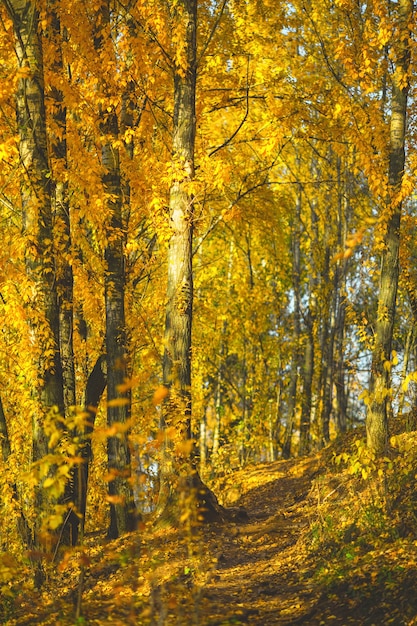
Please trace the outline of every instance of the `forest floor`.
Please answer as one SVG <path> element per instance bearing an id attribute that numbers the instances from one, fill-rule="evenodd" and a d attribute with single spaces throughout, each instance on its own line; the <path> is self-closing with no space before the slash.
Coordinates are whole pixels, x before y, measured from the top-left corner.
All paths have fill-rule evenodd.
<path id="1" fill-rule="evenodd" d="M 3 624 L 7 626 L 97 624 L 152 626 L 222 626 L 246 624 L 264 626 L 299 624 L 311 625 L 330 624 L 372 626 L 393 625 L 417 625 L 417 495 L 413 487 L 416 476 L 416 432 L 405 448 L 415 451 L 402 457 L 400 463 L 398 450 L 386 464 L 389 468 L 384 476 L 372 464 L 352 437 L 342 447 L 334 445 L 317 455 L 245 468 L 218 479 L 213 486 L 225 506 L 244 507 L 248 518 L 239 523 L 226 522 L 187 530 L 186 521 L 182 530 L 145 524 L 138 531 L 113 542 L 106 542 L 100 534 L 88 537 L 83 551 L 68 556 L 47 583 L 43 593 L 35 592 L 28 582 L 17 585 L 3 602 Z M 381 497 L 381 483 L 386 491 Z M 333 461 L 339 454 L 339 465 Z"/>

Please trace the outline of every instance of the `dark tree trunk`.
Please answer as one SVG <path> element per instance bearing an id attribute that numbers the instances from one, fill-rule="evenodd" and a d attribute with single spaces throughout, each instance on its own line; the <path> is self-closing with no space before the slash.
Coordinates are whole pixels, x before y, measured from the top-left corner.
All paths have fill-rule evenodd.
<path id="1" fill-rule="evenodd" d="M 12 0 L 5 3 L 14 26 L 16 56 L 19 70 L 23 70 L 17 83 L 16 106 L 20 160 L 22 165 L 21 192 L 23 215 L 23 231 L 26 241 L 26 269 L 35 294 L 31 303 L 31 332 L 39 353 L 34 364 L 34 379 L 40 381 L 33 387 L 38 401 L 38 409 L 32 416 L 33 440 L 33 458 L 36 463 L 48 453 L 48 439 L 44 430 L 45 416 L 54 412 L 63 415 L 64 403 L 62 372 L 59 345 L 60 340 L 58 299 L 53 250 L 52 205 L 52 185 L 47 146 L 46 117 L 44 94 L 44 80 L 42 42 L 39 32 L 39 16 L 35 3 L 24 0 Z M 43 516 L 46 512 L 46 496 L 41 484 L 36 487 L 36 507 L 39 512 L 36 520 L 34 534 L 35 549 L 42 550 L 39 534 Z M 40 586 L 44 579 L 39 560 L 35 572 L 35 585 Z"/>
<path id="2" fill-rule="evenodd" d="M 125 270 L 124 249 L 126 233 L 126 225 L 123 218 L 123 209 L 124 197 L 121 177 L 119 151 L 115 144 L 119 141 L 119 123 L 115 107 L 111 104 L 100 107 L 100 130 L 102 137 L 101 158 L 104 172 L 102 180 L 106 203 L 106 234 L 104 290 L 105 294 L 106 328 L 107 404 L 107 424 L 115 432 L 108 437 L 107 450 L 108 454 L 110 518 L 108 538 L 116 538 L 126 532 L 134 529 L 136 525 L 136 516 L 131 479 L 131 462 L 128 435 L 131 403 L 128 366 L 128 354 L 125 315 Z M 110 3 L 106 0 L 98 10 L 97 21 L 94 34 L 94 45 L 99 54 L 102 50 L 105 42 L 111 40 Z M 104 74 L 100 86 L 104 100 L 111 95 Z"/>
<path id="3" fill-rule="evenodd" d="M 97 360 L 88 378 L 86 386 L 84 402 L 84 409 L 86 416 L 83 428 L 73 434 L 78 438 L 79 446 L 78 455 L 82 461 L 74 468 L 71 478 L 71 495 L 75 508 L 70 514 L 67 522 L 68 526 L 69 543 L 74 546 L 82 539 L 84 531 L 88 485 L 89 465 L 92 457 L 91 436 L 93 432 L 98 406 L 107 384 L 107 376 L 106 355 L 101 355 Z"/>
<path id="4" fill-rule="evenodd" d="M 54 215 L 54 244 L 55 266 L 59 313 L 59 343 L 62 373 L 63 387 L 64 412 L 67 422 L 75 408 L 76 402 L 76 386 L 73 341 L 74 324 L 73 291 L 74 282 L 71 261 L 71 236 L 70 207 L 68 191 L 68 184 L 66 180 L 67 164 L 66 122 L 67 114 L 62 91 L 52 84 L 50 95 L 53 104 L 52 115 L 56 133 L 51 132 L 49 138 L 51 149 L 51 165 L 53 173 L 52 208 Z M 52 61 L 52 71 L 55 77 L 62 78 L 64 67 L 62 56 L 62 43 L 63 39 L 59 17 L 55 10 L 56 6 L 52 3 L 51 26 L 47 34 L 53 41 L 55 49 L 55 56 Z M 74 517 L 74 512 L 70 511 L 69 515 L 61 532 L 61 542 L 65 545 L 72 545 L 74 541 L 73 537 L 74 533 L 71 522 Z M 66 486 L 62 501 L 70 506 L 75 505 L 79 495 L 74 491 L 76 483 L 70 479 Z M 70 424 L 66 427 L 70 432 L 72 428 Z"/>
<path id="5" fill-rule="evenodd" d="M 17 521 L 17 527 L 18 533 L 24 547 L 29 549 L 33 548 L 32 535 L 30 527 L 22 509 L 18 492 L 17 486 L 15 483 L 11 485 L 13 498 L 19 511 Z M 1 396 L 0 397 L 0 437 L 2 460 L 6 467 L 11 453 L 11 448 L 8 431 L 6 418 Z"/>
<path id="6" fill-rule="evenodd" d="M 56 134 L 50 133 L 49 138 L 51 149 L 51 162 L 53 173 L 52 207 L 54 212 L 54 241 L 57 290 L 59 306 L 60 324 L 60 351 L 63 381 L 65 416 L 69 415 L 70 409 L 76 406 L 76 391 L 73 340 L 74 321 L 73 304 L 73 274 L 71 262 L 71 237 L 70 206 L 68 192 L 68 184 L 66 180 L 67 162 L 66 122 L 67 114 L 62 91 L 52 84 L 50 95 L 53 105 L 53 120 L 56 130 Z M 64 71 L 64 67 L 62 55 L 62 43 L 64 39 L 58 14 L 54 10 L 56 5 L 52 2 L 51 26 L 48 35 L 53 39 L 55 54 L 51 67 L 54 77 L 62 78 Z"/>

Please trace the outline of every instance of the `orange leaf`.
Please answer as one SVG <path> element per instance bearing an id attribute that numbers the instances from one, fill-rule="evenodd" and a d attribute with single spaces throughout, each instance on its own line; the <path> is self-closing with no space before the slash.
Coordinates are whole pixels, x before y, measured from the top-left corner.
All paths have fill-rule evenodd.
<path id="1" fill-rule="evenodd" d="M 166 386 L 162 385 L 155 390 L 153 398 L 153 403 L 155 406 L 160 405 L 163 401 L 169 394 L 169 390 Z"/>

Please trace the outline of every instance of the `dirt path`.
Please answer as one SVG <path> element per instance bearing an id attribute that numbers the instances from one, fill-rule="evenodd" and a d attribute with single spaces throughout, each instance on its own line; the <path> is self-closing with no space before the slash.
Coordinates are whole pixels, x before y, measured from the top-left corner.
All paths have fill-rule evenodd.
<path id="1" fill-rule="evenodd" d="M 208 626 L 228 624 L 248 624 L 270 626 L 277 624 L 314 623 L 313 616 L 314 607 L 320 596 L 320 592 L 311 581 L 306 564 L 303 538 L 309 526 L 309 517 L 313 511 L 312 481 L 317 472 L 318 466 L 317 460 L 313 458 L 304 463 L 280 462 L 263 467 L 250 474 L 254 487 L 247 490 L 236 504 L 245 507 L 249 517 L 249 522 L 213 531 L 210 539 L 213 553 L 217 555 L 217 564 L 210 581 L 204 588 L 200 607 L 201 623 Z M 239 489 L 239 474 L 232 490 Z M 209 622 L 204 621 L 204 615 L 211 615 Z M 243 473 L 241 489 L 245 490 Z M 268 474 L 268 482 L 263 482 Z"/>
<path id="2" fill-rule="evenodd" d="M 8 602 L 8 618 L 2 622 L 8 626 L 72 626 L 76 623 L 97 626 L 267 626 L 301 624 L 305 626 L 319 626 L 326 624 L 373 626 L 417 626 L 417 602 L 414 591 L 417 585 L 417 538 L 398 538 L 396 543 L 379 536 L 378 528 L 362 527 L 369 535 L 349 538 L 345 532 L 353 532 L 361 518 L 354 515 L 354 506 L 364 495 L 367 484 L 351 476 L 333 475 L 329 470 L 329 453 L 321 455 L 246 468 L 218 481 L 214 492 L 222 494 L 225 507 L 244 507 L 249 517 L 242 523 L 228 523 L 180 530 L 156 525 L 150 520 L 138 531 L 108 543 L 100 533 L 88 537 L 81 561 L 76 552 L 64 568 L 59 568 L 41 594 L 27 586 Z M 320 529 L 327 518 L 338 520 L 338 511 L 350 517 L 337 543 L 339 525 L 333 533 L 327 531 L 313 551 L 312 532 L 315 527 Z M 82 590 L 82 621 L 75 622 L 73 610 Z M 81 588 L 80 561 L 86 565 Z M 347 480 L 354 481 L 353 489 L 347 490 Z"/>

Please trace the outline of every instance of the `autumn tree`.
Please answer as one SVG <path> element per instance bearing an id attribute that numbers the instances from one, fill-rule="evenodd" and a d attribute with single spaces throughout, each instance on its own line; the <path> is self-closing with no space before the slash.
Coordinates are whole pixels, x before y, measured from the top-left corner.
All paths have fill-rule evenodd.
<path id="1" fill-rule="evenodd" d="M 14 29 L 18 79 L 16 98 L 17 127 L 19 135 L 19 151 L 21 166 L 21 200 L 23 215 L 23 231 L 26 243 L 26 253 L 25 257 L 27 277 L 25 287 L 26 294 L 33 294 L 27 303 L 30 310 L 29 321 L 36 348 L 34 359 L 36 375 L 34 387 L 37 402 L 32 414 L 33 444 L 33 461 L 39 463 L 49 452 L 48 438 L 44 428 L 45 419 L 53 413 L 62 415 L 64 410 L 64 398 L 62 372 L 59 348 L 60 343 L 58 294 L 54 266 L 52 204 L 53 194 L 46 127 L 44 69 L 42 42 L 39 30 L 39 11 L 33 2 L 5 2 Z M 41 484 L 37 487 L 36 507 L 45 513 L 47 509 L 45 494 Z M 34 545 L 40 550 L 40 516 L 35 528 Z M 43 573 L 38 569 L 36 583 L 40 584 Z"/>
<path id="2" fill-rule="evenodd" d="M 178 519 L 182 516 L 178 505 L 185 502 L 191 507 L 198 506 L 202 517 L 216 517 L 221 513 L 216 498 L 202 483 L 196 468 L 191 418 L 191 382 L 193 287 L 193 232 L 195 216 L 195 192 L 193 188 L 195 177 L 196 97 L 197 63 L 197 0 L 183 0 L 169 6 L 172 26 L 180 37 L 180 42 L 171 60 L 171 70 L 173 74 L 174 96 L 171 177 L 169 204 L 170 234 L 167 261 L 168 268 L 167 299 L 164 344 L 163 381 L 168 393 L 163 409 L 162 425 L 165 433 L 165 442 L 160 469 L 161 485 L 158 506 L 158 514 Z"/>
<path id="3" fill-rule="evenodd" d="M 107 418 L 109 427 L 117 430 L 108 437 L 110 517 L 109 537 L 115 538 L 135 527 L 135 509 L 132 486 L 129 480 L 131 474 L 130 453 L 127 437 L 127 430 L 130 414 L 130 393 L 128 381 L 128 352 L 125 313 L 125 265 L 124 254 L 126 226 L 123 211 L 124 202 L 119 152 L 117 145 L 119 138 L 119 122 L 115 107 L 105 100 L 110 96 L 105 84 L 102 90 L 105 98 L 101 113 L 100 129 L 104 139 L 101 150 L 101 160 L 103 171 L 103 187 L 108 210 L 106 233 L 104 288 L 106 319 L 107 401 Z M 95 47 L 104 59 L 109 55 L 107 62 L 111 65 L 113 51 L 108 47 L 112 45 L 110 33 L 112 15 L 109 3 L 105 2 L 98 16 L 98 31 L 95 35 Z"/>
<path id="4" fill-rule="evenodd" d="M 189 480 L 192 473 L 189 466 L 191 451 L 191 339 L 193 292 L 192 259 L 192 239 L 194 212 L 194 202 L 191 186 L 195 172 L 194 157 L 196 114 L 195 105 L 197 60 L 196 56 L 197 6 L 196 0 L 187 0 L 171 7 L 174 26 L 184 36 L 183 47 L 172 67 L 174 83 L 174 112 L 172 149 L 173 153 L 172 174 L 169 203 L 170 207 L 169 215 L 171 232 L 167 262 L 168 267 L 167 303 L 165 329 L 165 344 L 163 370 L 163 381 L 170 393 L 165 405 L 163 423 L 167 438 L 160 470 L 161 478 L 161 488 L 158 508 L 163 511 L 170 507 L 176 490 L 185 488 L 185 483 L 177 485 L 176 473 L 183 482 Z M 173 442 L 169 441 L 169 427 L 174 428 Z"/>
<path id="5" fill-rule="evenodd" d="M 366 426 L 368 447 L 381 454 L 387 445 L 389 408 L 391 400 L 391 355 L 399 272 L 400 225 L 404 192 L 402 185 L 404 176 L 407 103 L 409 84 L 410 50 L 410 26 L 413 10 L 413 3 L 408 0 L 402 0 L 392 8 L 393 23 L 391 53 L 395 67 L 390 75 L 391 85 L 388 162 L 388 191 L 381 212 L 384 229 L 377 317 L 375 329 L 375 344 L 373 353 Z"/>

